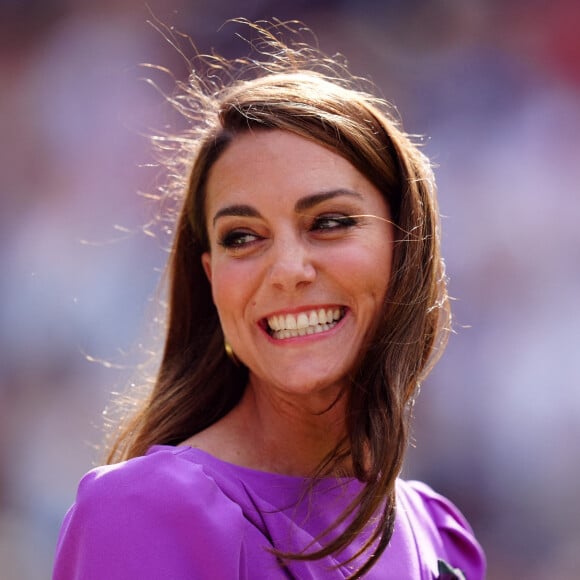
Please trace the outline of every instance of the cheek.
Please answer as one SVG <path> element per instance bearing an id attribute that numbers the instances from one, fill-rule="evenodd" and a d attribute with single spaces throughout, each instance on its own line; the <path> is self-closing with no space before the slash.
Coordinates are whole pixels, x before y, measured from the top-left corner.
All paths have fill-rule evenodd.
<path id="1" fill-rule="evenodd" d="M 221 317 L 222 311 L 227 305 L 232 303 L 236 293 L 236 283 L 228 273 L 227 268 L 222 268 L 218 267 L 213 269 L 212 282 L 212 293 L 215 304 Z"/>
<path id="2" fill-rule="evenodd" d="M 248 303 L 248 297 L 251 291 L 250 284 L 252 277 L 240 263 L 232 262 L 226 263 L 214 263 L 212 274 L 212 292 L 214 303 L 218 311 L 219 316 L 223 323 L 227 323 L 228 320 L 236 320 L 241 317 Z"/>
<path id="3" fill-rule="evenodd" d="M 368 247 L 356 248 L 351 251 L 346 250 L 336 257 L 343 277 L 360 292 L 376 299 L 381 302 L 386 294 L 389 284 L 391 272 L 392 255 L 390 246 L 383 245 L 382 249 L 375 247 Z"/>

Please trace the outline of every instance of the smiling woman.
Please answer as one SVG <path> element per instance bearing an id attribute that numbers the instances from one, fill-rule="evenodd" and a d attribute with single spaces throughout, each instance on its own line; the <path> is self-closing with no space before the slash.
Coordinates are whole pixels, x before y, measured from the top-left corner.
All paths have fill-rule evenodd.
<path id="1" fill-rule="evenodd" d="M 55 579 L 255 578 L 379 578 L 383 579 L 484 578 L 484 557 L 467 523 L 453 505 L 423 484 L 404 482 L 399 477 L 407 444 L 411 405 L 419 385 L 444 347 L 449 318 L 434 182 L 429 163 L 390 114 L 388 105 L 360 87 L 345 69 L 301 43 L 294 48 L 282 43 L 273 32 L 248 24 L 262 38 L 260 65 L 255 58 L 235 62 L 242 69 L 221 86 L 206 86 L 197 70 L 175 101 L 192 123 L 190 132 L 174 139 L 177 148 L 172 168 L 181 205 L 169 266 L 169 303 L 165 349 L 153 390 L 118 432 L 109 457 L 111 465 L 91 471 L 80 484 L 77 501 L 66 516 L 58 546 Z M 206 61 L 215 76 L 216 57 Z"/>
<path id="2" fill-rule="evenodd" d="M 249 382 L 237 410 L 211 427 L 212 431 L 227 428 L 230 418 L 239 414 L 250 401 L 261 409 L 248 409 L 249 416 L 269 422 L 261 428 L 252 420 L 251 434 L 243 435 L 244 442 L 254 435 L 260 442 L 267 433 L 271 439 L 280 419 L 267 412 L 276 398 L 276 408 L 292 409 L 290 420 L 299 423 L 305 415 L 303 408 L 326 409 L 338 398 L 348 391 L 349 376 L 365 344 L 370 338 L 385 300 L 391 267 L 393 234 L 389 208 L 379 190 L 344 158 L 313 141 L 289 131 L 272 130 L 247 132 L 235 138 L 209 171 L 206 187 L 206 219 L 210 249 L 201 256 L 209 280 L 223 333 L 239 359 L 249 370 Z M 310 464 L 304 454 L 288 449 L 283 455 L 299 476 L 310 474 L 320 460 Z M 298 450 L 308 447 L 308 441 L 291 440 Z M 268 458 L 264 457 L 260 464 L 251 466 L 269 471 Z M 276 450 L 273 454 L 278 464 L 281 454 Z M 318 402 L 311 406 L 310 395 Z"/>

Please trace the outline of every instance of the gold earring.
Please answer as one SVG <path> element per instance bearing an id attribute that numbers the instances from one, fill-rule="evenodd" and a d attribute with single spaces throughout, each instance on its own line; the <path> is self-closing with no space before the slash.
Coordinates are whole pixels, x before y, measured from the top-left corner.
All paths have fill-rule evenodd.
<path id="1" fill-rule="evenodd" d="M 239 366 L 239 360 L 236 355 L 230 343 L 226 339 L 224 343 L 225 352 L 232 362 L 238 366 Z"/>

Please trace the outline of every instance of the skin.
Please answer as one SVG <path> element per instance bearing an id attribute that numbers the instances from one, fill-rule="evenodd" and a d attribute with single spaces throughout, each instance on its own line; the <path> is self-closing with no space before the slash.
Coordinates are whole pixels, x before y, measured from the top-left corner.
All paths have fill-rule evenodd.
<path id="1" fill-rule="evenodd" d="M 212 167 L 207 184 L 206 212 L 210 249 L 202 258 L 225 335 L 239 359 L 249 368 L 249 382 L 240 404 L 223 419 L 184 443 L 206 450 L 221 459 L 252 468 L 292 475 L 308 475 L 344 435 L 344 405 L 340 394 L 383 303 L 391 272 L 393 232 L 388 205 L 377 188 L 345 159 L 317 143 L 281 130 L 243 134 L 236 138 Z M 339 310 L 342 317 L 333 327 L 317 334 L 278 339 L 268 329 L 268 317 L 322 310 Z"/>

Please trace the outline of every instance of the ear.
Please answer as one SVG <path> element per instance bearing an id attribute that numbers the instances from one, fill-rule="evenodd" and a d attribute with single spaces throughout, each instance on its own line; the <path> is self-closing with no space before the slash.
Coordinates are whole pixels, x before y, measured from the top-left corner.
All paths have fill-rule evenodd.
<path id="1" fill-rule="evenodd" d="M 201 260 L 203 268 L 210 283 L 210 285 L 212 281 L 211 258 L 211 254 L 208 252 L 204 252 L 201 257 Z"/>

